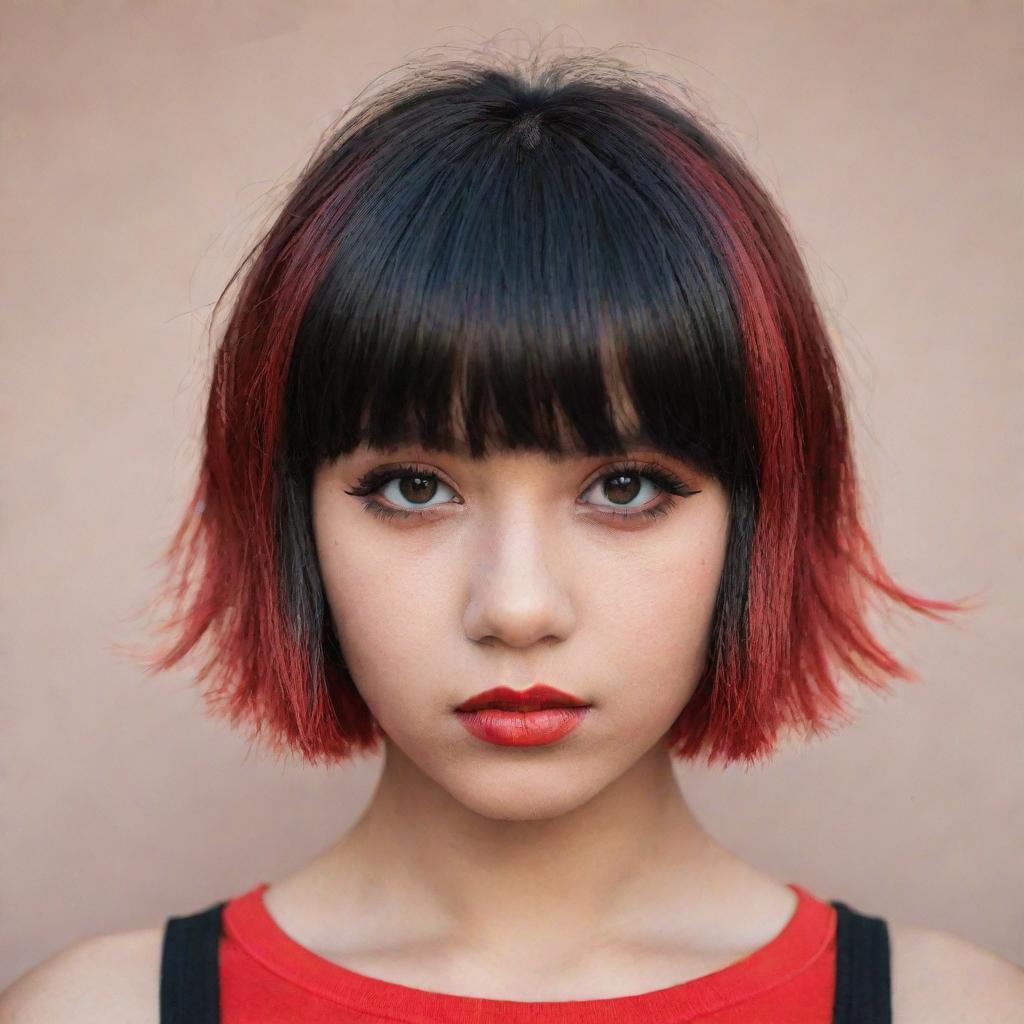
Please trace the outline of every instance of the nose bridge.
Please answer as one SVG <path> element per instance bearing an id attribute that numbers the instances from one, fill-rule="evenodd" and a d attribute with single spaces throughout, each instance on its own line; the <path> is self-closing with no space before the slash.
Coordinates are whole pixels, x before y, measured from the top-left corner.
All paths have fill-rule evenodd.
<path id="1" fill-rule="evenodd" d="M 510 499 L 502 502 L 480 521 L 465 623 L 466 635 L 478 641 L 491 638 L 511 646 L 526 646 L 550 636 L 563 637 L 572 626 L 572 615 L 561 553 L 565 548 L 558 522 L 551 508 L 541 503 Z"/>

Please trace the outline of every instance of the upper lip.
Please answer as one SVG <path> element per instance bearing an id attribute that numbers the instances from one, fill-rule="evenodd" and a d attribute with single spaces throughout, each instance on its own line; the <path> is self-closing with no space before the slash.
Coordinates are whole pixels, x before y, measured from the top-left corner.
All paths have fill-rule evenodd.
<path id="1" fill-rule="evenodd" d="M 589 706 L 587 702 L 573 695 L 544 684 L 537 684 L 524 691 L 518 691 L 502 686 L 486 690 L 477 694 L 458 705 L 455 710 L 460 711 L 472 711 L 487 708 L 496 708 L 504 710 L 533 710 L 552 707 L 578 707 Z"/>

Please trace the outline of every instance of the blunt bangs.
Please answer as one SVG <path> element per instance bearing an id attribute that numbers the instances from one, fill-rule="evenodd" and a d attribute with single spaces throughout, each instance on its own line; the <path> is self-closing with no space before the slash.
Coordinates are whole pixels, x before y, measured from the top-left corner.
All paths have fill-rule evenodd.
<path id="1" fill-rule="evenodd" d="M 743 344 L 731 279 L 700 199 L 670 174 L 650 139 L 624 121 L 608 122 L 605 97 L 595 85 L 567 86 L 530 120 L 531 91 L 497 76 L 484 74 L 464 102 L 454 106 L 448 91 L 427 92 L 389 123 L 394 150 L 382 146 L 332 245 L 330 258 L 297 332 L 288 391 L 285 429 L 291 460 L 332 458 L 363 441 L 382 449 L 411 440 L 443 450 L 461 435 L 476 458 L 497 447 L 599 453 L 622 449 L 623 410 L 615 408 L 615 394 L 623 392 L 631 412 L 625 417 L 658 447 L 684 455 L 725 481 L 756 472 L 757 436 L 746 408 Z M 341 148 L 333 158 L 343 164 L 348 156 Z"/>
<path id="2" fill-rule="evenodd" d="M 282 211 L 237 271 L 241 284 L 215 358 L 206 418 L 204 455 L 195 495 L 168 552 L 172 644 L 147 661 L 151 672 L 169 668 L 205 639 L 211 650 L 200 672 L 210 709 L 265 736 L 274 750 L 332 762 L 380 749 L 381 734 L 349 674 L 326 603 L 312 536 L 310 501 L 315 468 L 363 444 L 385 450 L 409 443 L 441 451 L 465 447 L 475 459 L 503 449 L 615 456 L 643 444 L 687 461 L 722 482 L 730 501 L 729 538 L 705 673 L 667 740 L 677 758 L 751 762 L 771 754 L 785 729 L 815 735 L 851 718 L 835 670 L 880 690 L 888 677 L 915 678 L 870 632 L 865 619 L 869 601 L 879 597 L 936 619 L 965 605 L 915 596 L 889 578 L 862 524 L 841 376 L 800 255 L 779 210 L 740 158 L 691 107 L 652 76 L 599 53 L 502 68 L 489 59 L 421 65 L 344 117 L 302 171 Z"/>

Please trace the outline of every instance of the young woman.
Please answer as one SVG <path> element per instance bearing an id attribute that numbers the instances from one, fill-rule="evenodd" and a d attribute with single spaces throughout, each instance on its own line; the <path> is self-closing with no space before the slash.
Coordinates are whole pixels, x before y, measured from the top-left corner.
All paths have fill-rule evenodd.
<path id="1" fill-rule="evenodd" d="M 313 764 L 383 753 L 381 781 L 360 820 L 300 871 L 139 932 L 103 936 L 70 948 L 26 976 L 5 997 L 3 1021 L 355 1022 L 923 1022 L 1024 1020 L 1024 980 L 1015 965 L 946 933 L 896 925 L 762 872 L 716 843 L 693 814 L 672 770 L 673 759 L 752 763 L 767 758 L 786 735 L 816 736 L 851 718 L 838 675 L 877 689 L 911 673 L 869 631 L 864 612 L 874 598 L 937 617 L 965 605 L 913 595 L 887 575 L 862 525 L 840 374 L 798 252 L 777 208 L 737 155 L 664 82 L 609 58 L 589 56 L 505 66 L 493 59 L 422 66 L 352 110 L 303 171 L 280 215 L 247 258 L 214 366 L 199 487 L 171 550 L 172 639 L 152 664 L 167 669 L 202 644 L 209 706 L 277 752 L 296 751 Z"/>

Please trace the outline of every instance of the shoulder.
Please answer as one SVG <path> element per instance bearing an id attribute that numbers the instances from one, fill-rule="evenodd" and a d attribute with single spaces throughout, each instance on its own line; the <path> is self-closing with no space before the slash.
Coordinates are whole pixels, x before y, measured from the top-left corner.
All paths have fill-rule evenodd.
<path id="1" fill-rule="evenodd" d="M 888 921 L 890 948 L 893 1024 L 1009 1024 L 1013 1021 L 1024 1021 L 1024 968 L 950 933 Z"/>
<path id="2" fill-rule="evenodd" d="M 159 985 L 163 926 L 91 937 L 67 947 L 25 973 L 0 995 L 0 1024 L 108 1024 L 112 1020 L 129 1020 L 136 1024 L 157 1024 L 159 1017 Z"/>

